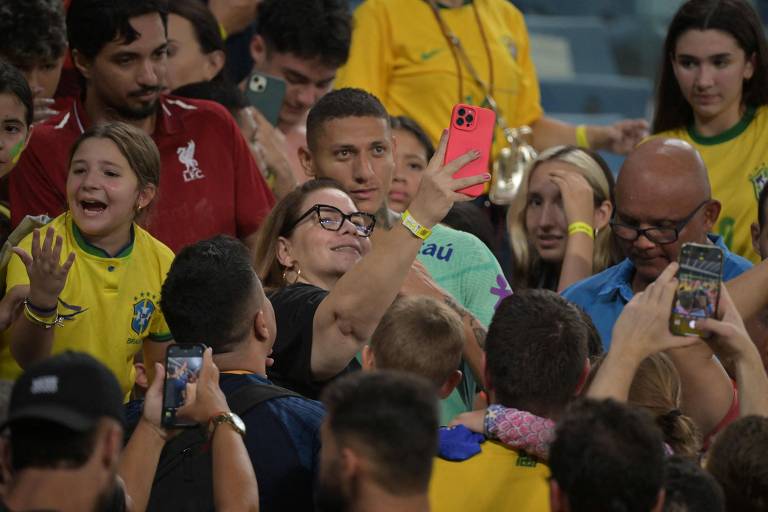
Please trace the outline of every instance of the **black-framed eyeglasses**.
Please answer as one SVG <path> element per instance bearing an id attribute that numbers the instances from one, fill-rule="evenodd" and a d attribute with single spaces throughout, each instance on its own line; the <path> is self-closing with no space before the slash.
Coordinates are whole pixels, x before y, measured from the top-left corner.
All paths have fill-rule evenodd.
<path id="1" fill-rule="evenodd" d="M 654 243 L 663 245 L 673 243 L 678 239 L 680 231 L 684 228 L 702 207 L 712 201 L 708 198 L 698 205 L 688 216 L 677 222 L 674 226 L 664 227 L 638 228 L 617 222 L 615 218 L 611 219 L 610 225 L 614 234 L 619 238 L 626 241 L 635 241 L 642 235 L 650 241 Z"/>
<path id="2" fill-rule="evenodd" d="M 333 206 L 322 204 L 315 204 L 304 213 L 292 224 L 286 229 L 286 233 L 290 232 L 302 221 L 314 213 L 317 215 L 317 220 L 320 226 L 325 229 L 331 231 L 338 231 L 342 228 L 344 221 L 349 221 L 355 228 L 357 235 L 363 237 L 369 237 L 373 232 L 376 220 L 374 215 L 362 212 L 353 212 L 349 214 L 345 214 L 339 209 Z"/>

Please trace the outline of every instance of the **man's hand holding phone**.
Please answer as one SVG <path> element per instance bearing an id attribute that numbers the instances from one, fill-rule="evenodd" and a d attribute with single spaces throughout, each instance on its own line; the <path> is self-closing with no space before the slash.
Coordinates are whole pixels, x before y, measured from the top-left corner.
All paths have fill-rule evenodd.
<path id="1" fill-rule="evenodd" d="M 643 291 L 636 294 L 625 307 L 614 325 L 610 350 L 587 392 L 588 397 L 598 399 L 612 398 L 621 401 L 627 400 L 631 383 L 640 364 L 645 358 L 655 353 L 667 350 L 687 347 L 702 342 L 699 338 L 675 336 L 670 332 L 669 323 L 670 313 L 678 283 L 675 275 L 679 265 L 673 261 L 660 276 Z"/>
<path id="2" fill-rule="evenodd" d="M 206 424 L 212 416 L 218 413 L 230 411 L 226 398 L 219 385 L 219 371 L 212 359 L 212 350 L 209 346 L 203 353 L 203 361 L 199 378 L 196 383 L 187 384 L 187 397 L 184 405 L 177 410 L 177 415 L 191 421 L 201 424 Z"/>

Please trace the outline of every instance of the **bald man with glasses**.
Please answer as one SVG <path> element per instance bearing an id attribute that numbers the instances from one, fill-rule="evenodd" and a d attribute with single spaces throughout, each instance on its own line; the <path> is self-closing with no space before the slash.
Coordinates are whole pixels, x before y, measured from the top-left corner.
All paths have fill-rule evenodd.
<path id="1" fill-rule="evenodd" d="M 751 267 L 749 261 L 729 251 L 719 236 L 711 233 L 721 209 L 720 203 L 713 199 L 705 165 L 697 151 L 686 142 L 675 139 L 656 138 L 638 146 L 628 156 L 619 174 L 615 191 L 616 208 L 610 226 L 627 258 L 618 264 L 572 286 L 562 293 L 566 298 L 579 305 L 590 315 L 599 331 L 606 349 L 610 346 L 613 326 L 623 308 L 635 294 L 642 291 L 659 276 L 670 263 L 677 260 L 682 245 L 689 242 L 718 245 L 725 253 L 723 280 L 727 281 L 738 276 Z"/>
<path id="2" fill-rule="evenodd" d="M 583 308 L 591 317 L 599 331 L 606 349 L 610 347 L 612 330 L 625 305 L 638 293 L 654 282 L 671 262 L 676 261 L 684 243 L 714 244 L 724 251 L 723 280 L 737 279 L 727 286 L 736 304 L 754 302 L 754 285 L 743 280 L 751 266 L 749 261 L 729 251 L 720 237 L 711 233 L 722 207 L 712 196 L 706 168 L 698 152 L 688 143 L 675 139 L 656 138 L 638 146 L 628 156 L 620 171 L 615 191 L 616 208 L 610 226 L 627 259 L 602 272 L 575 284 L 562 293 L 565 297 Z M 681 377 L 682 411 L 693 418 L 703 435 L 712 435 L 737 416 L 738 404 L 731 380 L 707 344 L 701 341 L 689 347 L 667 351 Z M 762 279 L 767 269 L 757 268 L 749 272 Z M 742 315 L 752 314 L 739 308 Z"/>

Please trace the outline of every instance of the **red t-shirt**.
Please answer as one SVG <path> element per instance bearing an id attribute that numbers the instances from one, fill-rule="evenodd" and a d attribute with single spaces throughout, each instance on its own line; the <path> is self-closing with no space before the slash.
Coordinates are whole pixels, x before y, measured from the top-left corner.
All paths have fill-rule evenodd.
<path id="1" fill-rule="evenodd" d="M 145 226 L 149 232 L 176 252 L 186 245 L 220 234 L 227 234 L 241 239 L 255 232 L 276 201 L 257 167 L 236 123 L 227 110 L 218 104 L 209 101 L 163 96 L 153 137 L 161 156 L 161 175 L 159 191 L 151 207 Z M 79 99 L 69 110 L 35 127 L 29 144 L 9 179 L 12 225 L 16 226 L 25 215 L 47 214 L 53 218 L 67 209 L 65 187 L 68 170 L 67 166 L 71 145 L 90 123 Z"/>

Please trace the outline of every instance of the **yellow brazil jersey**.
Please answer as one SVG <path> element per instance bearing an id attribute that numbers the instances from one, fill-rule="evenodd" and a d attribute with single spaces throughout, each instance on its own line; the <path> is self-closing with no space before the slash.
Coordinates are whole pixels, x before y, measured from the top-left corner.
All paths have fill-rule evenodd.
<path id="1" fill-rule="evenodd" d="M 71 350 L 86 352 L 97 358 L 115 373 L 124 392 L 128 393 L 134 382 L 133 356 L 141 349 L 144 338 L 154 341 L 169 341 L 172 337 L 159 307 L 161 287 L 174 256 L 172 251 L 135 224 L 132 231 L 132 242 L 115 257 L 109 257 L 102 250 L 87 243 L 74 225 L 69 214 L 65 213 L 53 220 L 50 225 L 63 238 L 62 263 L 70 252 L 75 252 L 75 261 L 69 272 L 65 286 L 59 297 L 58 312 L 67 317 L 63 326 L 54 328 L 53 354 Z M 15 380 L 22 372 L 9 351 L 10 329 L 3 333 L 2 347 L 0 351 L 0 378 Z M 16 285 L 29 283 L 27 272 L 19 257 L 14 254 L 8 266 L 7 290 Z M 32 239 L 31 233 L 18 245 L 29 253 Z"/>
<path id="2" fill-rule="evenodd" d="M 548 480 L 550 473 L 548 466 L 537 460 L 494 441 L 487 441 L 482 444 L 481 453 L 462 462 L 454 462 L 436 458 L 429 488 L 430 507 L 433 512 L 460 512 L 473 511 L 477 512 L 509 510 L 520 512 L 537 512 L 550 510 Z"/>
<path id="3" fill-rule="evenodd" d="M 724 241 L 730 250 L 756 263 L 761 260 L 751 245 L 750 224 L 757 221 L 757 199 L 760 191 L 768 180 L 768 107 L 763 106 L 755 110 L 749 108 L 740 122 L 722 134 L 711 137 L 705 137 L 698 134 L 691 128 L 664 132 L 657 135 L 682 139 L 690 143 L 700 152 L 707 167 L 712 189 L 713 198 L 718 199 L 723 206 L 714 231 L 723 237 Z"/>
<path id="4" fill-rule="evenodd" d="M 483 106 L 485 96 L 481 87 L 477 85 L 459 56 L 455 58 L 429 4 L 424 0 L 367 0 L 355 10 L 355 22 L 349 61 L 338 73 L 335 87 L 357 87 L 368 91 L 380 99 L 391 115 L 405 115 L 417 120 L 434 142 L 448 126 L 453 105 L 460 102 Z M 493 94 L 507 122 L 513 127 L 531 123 L 541 117 L 540 94 L 534 66 L 530 56 L 528 35 L 522 14 L 507 0 L 474 0 L 477 16 L 470 1 L 457 8 L 441 8 L 440 13 L 448 27 L 460 40 L 470 60 L 482 80 L 493 85 Z M 504 141 L 502 131 L 498 128 L 495 135 L 494 155 L 500 148 L 499 141 Z M 487 39 L 491 57 L 489 61 L 482 35 Z"/>

